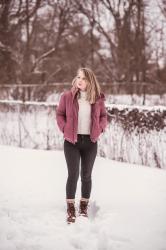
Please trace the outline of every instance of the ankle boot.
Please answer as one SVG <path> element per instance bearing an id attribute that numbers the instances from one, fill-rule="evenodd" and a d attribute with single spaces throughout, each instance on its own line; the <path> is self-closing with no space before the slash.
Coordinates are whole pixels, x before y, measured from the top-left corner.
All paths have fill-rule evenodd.
<path id="1" fill-rule="evenodd" d="M 75 206 L 73 202 L 67 202 L 67 222 L 70 223 L 74 223 L 76 218 L 75 210 Z"/>
<path id="2" fill-rule="evenodd" d="M 79 211 L 79 215 L 81 215 L 85 217 L 88 217 L 88 201 L 82 200 L 80 202 Z"/>

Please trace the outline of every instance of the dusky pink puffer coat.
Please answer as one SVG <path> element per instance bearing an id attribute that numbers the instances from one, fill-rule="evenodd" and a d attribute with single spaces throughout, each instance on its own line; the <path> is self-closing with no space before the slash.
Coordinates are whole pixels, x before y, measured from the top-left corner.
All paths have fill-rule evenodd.
<path id="1" fill-rule="evenodd" d="M 73 91 L 72 88 L 71 90 L 64 92 L 61 97 L 60 100 L 58 107 L 56 109 L 56 117 L 58 126 L 61 131 L 64 135 L 64 138 L 68 141 L 74 144 L 77 142 L 78 117 L 78 113 L 79 109 L 78 100 L 77 98 L 78 90 Z M 100 96 L 94 104 L 91 104 L 91 123 L 90 134 L 90 138 L 92 142 L 96 142 L 101 133 L 104 131 L 107 125 L 107 114 L 104 102 L 105 101 L 105 97 L 103 93 L 102 92 Z"/>

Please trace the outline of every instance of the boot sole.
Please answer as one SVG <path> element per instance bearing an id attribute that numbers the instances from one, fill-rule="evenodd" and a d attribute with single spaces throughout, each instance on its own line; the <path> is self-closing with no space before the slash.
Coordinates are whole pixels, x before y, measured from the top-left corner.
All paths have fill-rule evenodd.
<path id="1" fill-rule="evenodd" d="M 77 219 L 72 219 L 70 222 L 68 219 L 66 220 L 67 224 L 71 224 L 76 222 L 74 221 Z"/>

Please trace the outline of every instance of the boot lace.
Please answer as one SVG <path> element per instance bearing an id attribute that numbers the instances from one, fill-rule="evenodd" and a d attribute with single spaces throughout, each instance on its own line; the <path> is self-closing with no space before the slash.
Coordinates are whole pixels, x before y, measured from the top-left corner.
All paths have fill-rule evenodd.
<path id="1" fill-rule="evenodd" d="M 88 202 L 84 201 L 81 201 L 80 204 L 80 212 L 81 214 L 85 214 L 86 216 L 88 207 Z"/>
<path id="2" fill-rule="evenodd" d="M 69 216 L 70 217 L 75 217 L 75 209 L 74 204 L 70 203 L 69 202 L 67 211 Z"/>

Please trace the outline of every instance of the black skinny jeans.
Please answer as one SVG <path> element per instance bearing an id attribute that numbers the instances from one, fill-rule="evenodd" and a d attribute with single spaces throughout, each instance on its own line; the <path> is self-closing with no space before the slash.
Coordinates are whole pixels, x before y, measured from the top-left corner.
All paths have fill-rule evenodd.
<path id="1" fill-rule="evenodd" d="M 82 198 L 90 198 L 90 196 L 92 184 L 91 176 L 94 163 L 97 153 L 97 142 L 92 142 L 89 135 L 78 135 L 77 143 L 75 144 L 70 143 L 66 139 L 64 142 L 64 152 L 66 160 L 68 171 L 68 176 L 66 186 L 66 198 L 69 199 L 75 199 L 75 196 L 79 174 L 79 170 L 80 160 L 81 158 L 81 192 Z"/>

